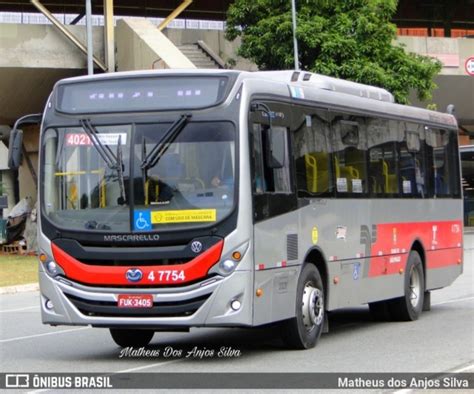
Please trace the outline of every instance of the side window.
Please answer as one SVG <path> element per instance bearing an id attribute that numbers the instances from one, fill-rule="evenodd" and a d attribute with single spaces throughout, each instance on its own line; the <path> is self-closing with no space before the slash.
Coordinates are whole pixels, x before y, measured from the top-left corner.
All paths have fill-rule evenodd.
<path id="1" fill-rule="evenodd" d="M 402 197 L 408 197 L 423 198 L 427 196 L 426 189 L 424 162 L 423 149 L 425 142 L 424 133 L 424 129 L 422 125 L 406 122 L 400 122 L 401 127 L 404 129 L 403 140 L 399 145 L 399 169 L 402 186 Z"/>
<path id="2" fill-rule="evenodd" d="M 270 115 L 267 110 L 255 112 L 254 114 L 255 120 L 252 125 L 253 143 L 254 174 L 253 185 L 255 194 L 270 193 L 290 193 L 292 189 L 291 186 L 290 167 L 289 144 L 289 136 L 288 129 L 285 124 L 287 120 L 284 112 L 278 110 L 278 104 L 272 106 Z M 271 122 L 268 120 L 271 116 Z"/>
<path id="3" fill-rule="evenodd" d="M 456 198 L 461 198 L 461 177 L 460 162 L 458 140 L 458 136 L 456 132 L 449 131 L 448 159 L 450 164 L 451 172 L 452 191 L 453 190 L 452 196 Z"/>
<path id="4" fill-rule="evenodd" d="M 359 196 L 368 192 L 367 175 L 367 158 L 366 119 L 362 117 L 352 115 L 337 113 L 333 113 L 334 117 L 331 123 L 332 137 L 332 162 L 334 170 L 335 187 L 338 196 Z"/>
<path id="5" fill-rule="evenodd" d="M 433 193 L 435 197 L 449 197 L 459 195 L 458 161 L 456 153 L 457 143 L 455 136 L 447 130 L 432 128 L 426 128 L 426 137 L 428 161 L 431 165 L 429 173 L 429 182 L 432 188 Z"/>
<path id="6" fill-rule="evenodd" d="M 254 169 L 253 188 L 254 192 L 258 194 L 262 194 L 266 190 L 266 186 L 264 183 L 263 151 L 263 149 L 261 125 L 255 122 L 252 126 L 252 131 L 253 151 L 252 153 Z"/>
<path id="7" fill-rule="evenodd" d="M 296 184 L 299 197 L 316 196 L 333 196 L 334 192 L 334 185 L 332 173 L 330 141 L 330 122 L 327 111 L 306 107 L 300 107 L 295 109 L 294 116 L 293 149 L 296 165 Z"/>
<path id="8" fill-rule="evenodd" d="M 369 186 L 371 195 L 378 197 L 398 197 L 399 193 L 398 158 L 398 141 L 403 140 L 403 131 L 400 126 L 400 122 L 390 120 L 375 118 L 370 118 L 367 125 L 369 152 Z"/>

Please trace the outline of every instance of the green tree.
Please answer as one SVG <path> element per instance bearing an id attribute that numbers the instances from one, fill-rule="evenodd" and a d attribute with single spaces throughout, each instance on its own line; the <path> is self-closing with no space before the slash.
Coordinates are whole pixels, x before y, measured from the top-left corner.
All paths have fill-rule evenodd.
<path id="1" fill-rule="evenodd" d="M 441 63 L 431 58 L 407 52 L 400 46 L 392 45 L 396 35 L 396 26 L 390 22 L 397 8 L 398 0 L 297 0 L 297 35 L 299 50 L 299 58 L 301 69 L 385 88 L 394 94 L 396 101 L 400 103 L 408 103 L 408 96 L 411 89 L 415 90 L 420 100 L 431 100 L 431 92 L 436 86 L 432 79 L 441 70 Z M 226 38 L 233 40 L 240 36 L 242 41 L 239 51 L 239 55 L 254 61 L 263 70 L 290 69 L 294 67 L 291 10 L 291 0 L 235 0 L 228 9 Z"/>

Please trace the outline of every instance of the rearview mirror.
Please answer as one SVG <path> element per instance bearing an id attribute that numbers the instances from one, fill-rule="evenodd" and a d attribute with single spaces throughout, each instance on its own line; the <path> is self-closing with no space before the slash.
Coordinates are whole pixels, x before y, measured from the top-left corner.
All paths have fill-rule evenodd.
<path id="1" fill-rule="evenodd" d="M 26 124 L 40 124 L 42 117 L 42 113 L 38 114 L 32 114 L 24 116 L 18 119 L 15 123 L 10 135 L 8 155 L 8 165 L 10 169 L 15 170 L 19 168 L 21 164 L 22 155 L 23 137 L 23 131 L 19 129 L 20 126 Z"/>
<path id="2" fill-rule="evenodd" d="M 274 127 L 265 129 L 266 137 L 266 156 L 265 154 L 266 166 L 269 168 L 276 169 L 284 167 L 285 163 L 286 149 L 286 135 L 287 129 L 283 127 L 274 126 Z"/>
<path id="3" fill-rule="evenodd" d="M 10 137 L 8 155 L 8 165 L 10 169 L 15 170 L 19 168 L 21 164 L 22 154 L 23 130 L 15 130 L 11 133 Z"/>

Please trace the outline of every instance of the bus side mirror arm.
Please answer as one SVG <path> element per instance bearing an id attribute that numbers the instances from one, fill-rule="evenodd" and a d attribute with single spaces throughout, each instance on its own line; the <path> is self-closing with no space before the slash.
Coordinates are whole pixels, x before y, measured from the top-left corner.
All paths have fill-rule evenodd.
<path id="1" fill-rule="evenodd" d="M 9 143 L 8 156 L 8 164 L 9 168 L 13 170 L 17 170 L 20 166 L 22 157 L 23 135 L 23 131 L 18 128 L 21 126 L 27 124 L 37 124 L 41 123 L 42 115 L 41 113 L 37 114 L 32 114 L 24 116 L 18 119 L 15 123 L 10 135 Z"/>

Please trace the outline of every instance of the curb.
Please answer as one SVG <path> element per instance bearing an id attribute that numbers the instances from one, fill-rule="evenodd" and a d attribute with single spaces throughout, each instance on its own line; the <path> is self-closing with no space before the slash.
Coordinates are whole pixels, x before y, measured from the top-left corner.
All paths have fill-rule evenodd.
<path id="1" fill-rule="evenodd" d="M 20 285 L 14 286 L 0 287 L 0 295 L 3 294 L 11 294 L 18 293 L 35 291 L 39 290 L 39 284 L 37 283 L 29 283 L 31 284 Z"/>

